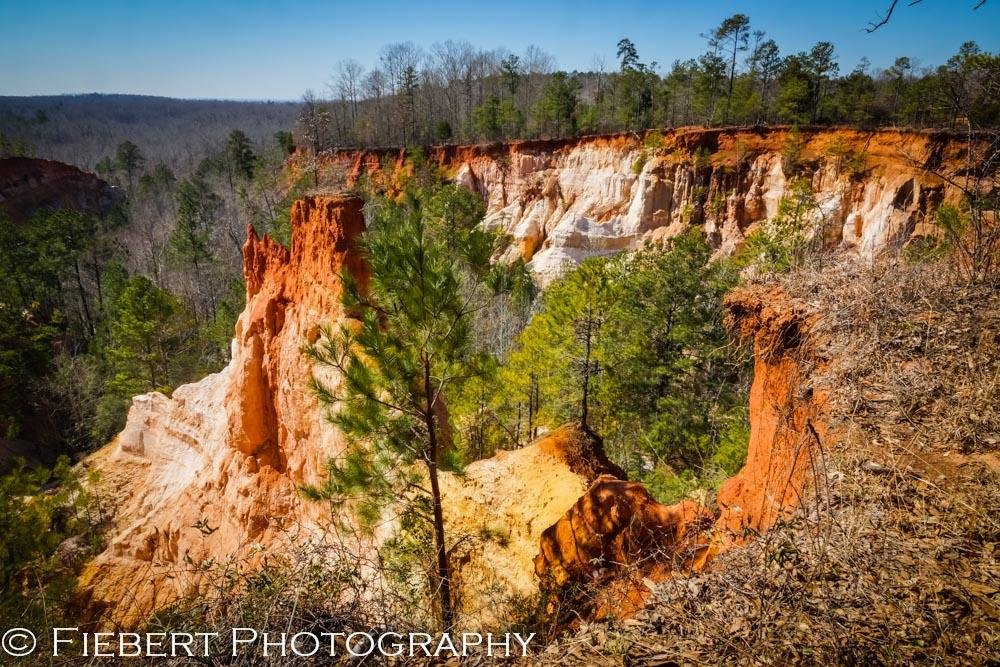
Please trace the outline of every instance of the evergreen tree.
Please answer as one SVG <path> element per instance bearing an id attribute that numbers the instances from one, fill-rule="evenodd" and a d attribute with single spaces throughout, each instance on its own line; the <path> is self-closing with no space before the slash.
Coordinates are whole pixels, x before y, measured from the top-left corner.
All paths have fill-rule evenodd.
<path id="1" fill-rule="evenodd" d="M 412 65 L 407 65 L 401 72 L 398 84 L 399 94 L 399 101 L 402 119 L 402 137 L 404 146 L 411 140 L 415 132 L 414 127 L 416 119 L 416 96 L 418 88 L 418 77 L 416 68 Z"/>
<path id="2" fill-rule="evenodd" d="M 576 128 L 576 120 L 575 116 L 579 84 L 576 79 L 563 72 L 557 72 L 552 75 L 548 84 L 543 91 L 542 96 L 535 108 L 535 118 L 542 133 L 552 136 L 561 136 L 573 134 Z"/>
<path id="3" fill-rule="evenodd" d="M 521 68 L 520 59 L 515 54 L 510 54 L 502 59 L 500 66 L 500 73 L 504 88 L 512 99 L 516 96 L 520 87 L 523 74 Z"/>
<path id="4" fill-rule="evenodd" d="M 295 149 L 294 139 L 292 133 L 285 131 L 279 131 L 274 134 L 274 138 L 278 145 L 285 155 L 291 155 Z"/>
<path id="5" fill-rule="evenodd" d="M 225 155 L 231 190 L 234 178 L 238 178 L 248 182 L 253 176 L 256 160 L 249 137 L 243 132 L 239 130 L 234 130 L 228 135 L 225 151 Z"/>
<path id="6" fill-rule="evenodd" d="M 771 88 L 779 73 L 781 68 L 780 50 L 776 42 L 771 38 L 758 44 L 751 56 L 751 71 L 756 80 L 758 87 L 758 105 L 756 121 L 761 122 L 766 121 L 769 117 L 772 94 Z"/>
<path id="7" fill-rule="evenodd" d="M 642 427 L 645 453 L 677 470 L 700 469 L 713 451 L 730 410 L 741 403 L 739 367 L 732 363 L 727 347 L 727 334 L 723 324 L 722 295 L 734 285 L 734 276 L 724 263 L 710 263 L 711 248 L 696 229 L 663 245 L 652 245 L 621 259 L 614 269 L 613 292 L 604 327 L 601 352 L 606 368 L 601 385 L 601 402 L 609 406 L 608 421 L 624 425 L 634 421 Z"/>
<path id="8" fill-rule="evenodd" d="M 473 372 L 478 360 L 472 351 L 471 328 L 475 306 L 462 291 L 463 276 L 483 272 L 493 239 L 478 229 L 465 204 L 450 201 L 457 191 L 449 189 L 435 197 L 410 192 L 402 205 L 383 200 L 374 203 L 369 226 L 361 241 L 370 265 L 369 280 L 344 275 L 343 303 L 346 311 L 360 316 L 357 326 L 343 324 L 338 331 L 327 330 L 310 352 L 319 364 L 335 368 L 343 378 L 339 387 L 329 387 L 316 379 L 313 386 L 322 403 L 336 407 L 329 416 L 351 440 L 352 447 L 341 461 L 331 461 L 329 478 L 322 488 L 306 488 L 308 497 L 336 501 L 360 497 L 362 514 L 371 518 L 386 504 L 401 503 L 407 516 L 428 518 L 432 527 L 435 557 L 434 593 L 442 626 L 451 628 L 455 621 L 453 584 L 437 470 L 450 465 L 451 425 L 444 401 L 450 390 Z M 427 483 L 410 472 L 412 464 L 422 465 Z"/>
<path id="9" fill-rule="evenodd" d="M 709 43 L 712 48 L 723 50 L 729 57 L 728 93 L 726 105 L 723 117 L 723 123 L 729 123 L 733 97 L 737 58 L 738 52 L 747 50 L 750 31 L 750 18 L 743 14 L 735 14 L 722 22 L 710 35 Z"/>
<path id="10" fill-rule="evenodd" d="M 539 418 L 553 426 L 572 420 L 600 429 L 600 415 L 596 422 L 591 416 L 598 377 L 604 367 L 602 326 L 612 301 L 607 260 L 595 258 L 586 261 L 564 277 L 550 285 L 542 295 L 542 307 L 518 338 L 518 346 L 504 372 L 509 386 L 521 386 L 526 394 L 538 392 Z"/>
<path id="11" fill-rule="evenodd" d="M 170 239 L 171 246 L 181 260 L 192 264 L 200 278 L 202 268 L 212 261 L 214 253 L 211 241 L 217 214 L 221 204 L 220 198 L 213 192 L 205 179 L 196 173 L 190 179 L 182 180 L 176 188 L 177 212 L 177 226 Z"/>
<path id="12" fill-rule="evenodd" d="M 137 176 L 145 163 L 145 159 L 137 145 L 130 141 L 125 141 L 118 145 L 116 152 L 115 164 L 118 170 L 125 173 L 129 189 L 133 188 Z"/>
<path id="13" fill-rule="evenodd" d="M 620 122 L 629 129 L 640 130 L 650 127 L 652 123 L 653 93 L 657 78 L 654 71 L 655 63 L 649 66 L 639 61 L 636 48 L 630 40 L 624 39 L 618 43 L 618 53 L 621 63 L 621 68 L 616 84 Z"/>
<path id="14" fill-rule="evenodd" d="M 175 383 L 189 379 L 197 365 L 197 328 L 192 317 L 176 297 L 155 285 L 147 278 L 140 276 L 128 280 L 115 304 L 109 325 L 108 340 L 104 352 L 112 373 L 108 386 L 111 393 L 119 397 L 129 397 L 149 391 L 171 391 Z"/>
<path id="15" fill-rule="evenodd" d="M 627 464 L 647 457 L 678 470 L 700 469 L 714 452 L 735 408 L 741 404 L 742 368 L 729 358 L 722 318 L 721 297 L 733 285 L 733 275 L 724 264 L 708 262 L 712 251 L 697 231 L 675 238 L 666 246 L 655 245 L 611 259 L 590 259 L 547 288 L 540 309 L 518 338 L 518 346 L 501 372 L 502 386 L 519 390 L 508 394 L 531 396 L 533 402 L 529 430 L 535 420 L 551 427 L 570 420 L 580 420 L 586 429 L 599 432 Z"/>

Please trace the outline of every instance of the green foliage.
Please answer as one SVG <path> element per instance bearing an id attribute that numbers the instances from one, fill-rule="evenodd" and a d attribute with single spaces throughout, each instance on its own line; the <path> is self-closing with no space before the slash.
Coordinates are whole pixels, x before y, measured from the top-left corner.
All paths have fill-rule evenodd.
<path id="1" fill-rule="evenodd" d="M 802 266 L 814 241 L 821 236 L 820 221 L 816 219 L 818 205 L 813 196 L 810 182 L 806 179 L 798 179 L 792 183 L 790 195 L 783 198 L 779 204 L 777 215 L 764 223 L 761 227 L 747 237 L 746 242 L 737 254 L 734 261 L 741 268 L 750 268 L 757 273 L 783 273 Z"/>
<path id="2" fill-rule="evenodd" d="M 635 473 L 642 473 L 644 457 L 680 470 L 704 468 L 717 448 L 731 408 L 743 399 L 743 365 L 730 357 L 722 321 L 721 296 L 734 284 L 735 276 L 725 264 L 709 263 L 710 247 L 696 232 L 676 238 L 667 246 L 655 245 L 611 259 L 590 259 L 552 285 L 542 295 L 541 308 L 518 338 L 518 347 L 500 373 L 508 402 L 537 393 L 537 422 L 551 427 L 580 416 L 584 371 L 590 374 L 592 427 L 605 437 L 607 449 Z M 592 348 L 588 363 L 581 323 L 590 323 Z"/>
<path id="3" fill-rule="evenodd" d="M 73 480 L 69 461 L 64 456 L 53 471 L 42 468 L 30 469 L 23 460 L 15 461 L 13 469 L 0 477 L 0 562 L 0 576 L 5 597 L 12 592 L 11 587 L 16 576 L 27 564 L 50 556 L 61 541 L 65 538 L 71 527 L 57 525 L 56 511 L 68 502 L 71 489 L 67 484 Z M 51 481 L 61 486 L 59 492 L 52 494 L 43 493 L 43 489 Z"/>
<path id="4" fill-rule="evenodd" d="M 666 140 L 662 133 L 654 130 L 647 133 L 643 140 L 643 144 L 646 149 L 654 150 L 662 148 L 666 145 Z"/>
<path id="5" fill-rule="evenodd" d="M 437 143 L 444 143 L 448 142 L 453 138 L 454 134 L 451 124 L 444 120 L 439 120 L 435 126 L 434 138 Z"/>
<path id="6" fill-rule="evenodd" d="M 94 294 L 86 284 L 86 276 L 100 277 L 103 265 L 112 252 L 109 235 L 117 223 L 113 219 L 101 220 L 88 215 L 63 211 L 40 211 L 28 223 L 16 224 L 5 218 L 0 218 L 0 342 L 0 434 L 16 435 L 25 416 L 39 407 L 42 398 L 25 389 L 46 373 L 52 347 L 60 337 L 89 339 L 96 333 L 98 317 L 104 305 L 101 291 Z"/>
<path id="7" fill-rule="evenodd" d="M 130 141 L 120 143 L 116 150 L 115 163 L 116 169 L 126 175 L 127 181 L 129 188 L 133 186 L 136 178 L 145 163 L 145 158 L 137 145 Z"/>
<path id="8" fill-rule="evenodd" d="M 518 338 L 518 345 L 502 373 L 504 385 L 526 396 L 536 387 L 540 395 L 538 420 L 553 426 L 575 419 L 580 419 L 583 396 L 583 374 L 591 371 L 590 364 L 596 366 L 599 375 L 604 349 L 598 325 L 591 359 L 587 359 L 586 341 L 578 334 L 582 323 L 598 324 L 598 314 L 609 309 L 613 297 L 610 282 L 608 261 L 595 257 L 588 260 L 546 289 L 541 298 L 541 308 Z"/>
<path id="9" fill-rule="evenodd" d="M 155 286 L 147 277 L 139 276 L 128 280 L 114 305 L 104 352 L 112 372 L 108 385 L 110 393 L 124 397 L 155 390 L 169 393 L 178 381 L 190 377 L 192 368 L 197 365 L 197 328 L 191 315 L 179 300 L 168 292 Z"/>
<path id="10" fill-rule="evenodd" d="M 263 196 L 268 205 L 251 207 L 251 220 L 256 232 L 261 235 L 266 234 L 287 248 L 291 246 L 291 209 L 294 201 L 304 196 L 312 185 L 312 175 L 307 173 L 302 175 L 285 191 L 284 196 L 272 204 Z M 258 170 L 250 187 L 254 192 L 265 193 L 278 188 L 278 184 L 274 174 L 282 168 L 283 158 L 272 154 L 262 156 L 262 160 L 270 160 L 274 163 L 271 168 Z"/>
<path id="11" fill-rule="evenodd" d="M 252 178 L 257 161 L 249 137 L 243 132 L 239 130 L 233 130 L 228 136 L 224 154 L 229 168 L 236 177 L 248 180 Z"/>
<path id="12" fill-rule="evenodd" d="M 100 424 L 99 419 L 101 398 L 106 388 L 104 370 L 99 358 L 92 354 L 71 355 L 65 349 L 52 357 L 49 371 L 43 384 L 44 391 L 54 409 L 54 419 L 63 426 L 62 432 L 69 450 L 84 451 L 94 442 L 107 442 L 113 434 L 114 428 L 120 424 L 116 420 L 114 424 Z"/>
<path id="13" fill-rule="evenodd" d="M 960 273 L 971 283 L 996 281 L 1000 274 L 1000 227 L 996 224 L 1000 216 L 1000 195 L 986 178 L 973 186 L 965 185 L 966 196 L 958 206 L 944 204 L 938 208 L 935 221 L 942 234 L 938 252 L 949 251 Z"/>
<path id="14" fill-rule="evenodd" d="M 750 435 L 750 430 L 748 410 L 746 405 L 741 404 L 733 407 L 724 417 L 722 421 L 722 427 L 717 446 L 711 460 L 712 465 L 719 469 L 726 477 L 734 475 L 745 465 Z"/>
<path id="15" fill-rule="evenodd" d="M 532 279 L 531 274 L 523 260 L 519 259 L 507 264 L 497 263 L 491 266 L 484 279 L 486 285 L 493 295 L 509 294 L 515 306 L 528 306 L 536 296 L 536 289 Z"/>
<path id="16" fill-rule="evenodd" d="M 226 293 L 217 305 L 214 315 L 211 319 L 203 324 L 199 333 L 200 351 L 200 362 L 208 373 L 213 368 L 222 367 L 229 359 L 231 346 L 236 323 L 245 306 L 246 296 L 245 283 L 241 280 L 232 280 Z"/>
<path id="17" fill-rule="evenodd" d="M 854 179 L 860 178 L 867 170 L 868 154 L 864 151 L 860 151 L 852 149 L 843 138 L 837 137 L 826 149 L 826 155 L 835 159 L 840 169 Z"/>
<path id="18" fill-rule="evenodd" d="M 72 601 L 73 585 L 76 569 L 83 561 L 82 557 L 103 546 L 98 531 L 101 518 L 66 457 L 61 457 L 52 469 L 28 467 L 23 460 L 15 460 L 12 469 L 0 476 L 0 622 L 6 626 L 47 627 L 66 617 L 67 607 Z M 61 557 L 56 556 L 56 548 L 69 537 L 76 537 L 74 547 Z M 75 557 L 68 556 L 74 550 Z"/>
<path id="19" fill-rule="evenodd" d="M 661 503 L 672 504 L 685 499 L 701 497 L 702 503 L 707 495 L 713 493 L 729 478 L 740 470 L 745 463 L 750 433 L 746 405 L 732 402 L 730 409 L 717 420 L 716 425 L 719 430 L 714 444 L 705 450 L 711 454 L 699 467 L 685 468 L 678 473 L 669 465 L 659 464 L 650 471 L 642 475 L 642 481 L 653 496 Z"/>
<path id="20" fill-rule="evenodd" d="M 801 166 L 802 157 L 806 143 L 798 127 L 793 127 L 788 133 L 784 141 L 781 149 L 782 163 L 782 169 L 785 174 L 795 174 Z"/>
<path id="21" fill-rule="evenodd" d="M 606 363 L 608 368 L 602 401 L 622 423 L 632 420 L 644 425 L 647 449 L 659 460 L 677 467 L 698 467 L 716 439 L 722 414 L 740 398 L 740 367 L 728 357 L 727 338 L 722 322 L 721 297 L 734 283 L 735 278 L 725 265 L 709 263 L 710 247 L 694 231 L 673 240 L 669 248 L 651 246 L 623 260 L 614 302 L 608 313 Z"/>
<path id="22" fill-rule="evenodd" d="M 24 157 L 31 154 L 31 149 L 29 144 L 22 138 L 11 138 L 5 133 L 0 130 L 0 158 L 15 157 Z"/>
<path id="23" fill-rule="evenodd" d="M 178 185 L 176 191 L 177 215 L 177 226 L 170 238 L 171 247 L 181 261 L 193 264 L 197 270 L 211 262 L 214 255 L 212 244 L 212 233 L 221 200 L 212 190 L 204 178 L 196 174 L 189 179 L 182 180 Z"/>
<path id="24" fill-rule="evenodd" d="M 286 155 L 290 155 L 294 152 L 295 148 L 294 140 L 291 132 L 283 131 L 279 131 L 274 134 L 274 138 L 282 152 Z"/>
<path id="25" fill-rule="evenodd" d="M 674 504 L 689 498 L 697 490 L 702 488 L 701 483 L 696 474 L 689 469 L 677 474 L 667 467 L 659 467 L 643 477 L 643 483 L 652 496 L 658 501 L 664 504 Z"/>
<path id="26" fill-rule="evenodd" d="M 481 138 L 493 141 L 519 135 L 524 123 L 524 116 L 516 107 L 511 99 L 502 100 L 496 96 L 490 96 L 485 102 L 474 110 L 472 116 L 472 125 L 475 133 Z"/>
<path id="27" fill-rule="evenodd" d="M 163 193 L 171 193 L 177 180 L 172 170 L 165 164 L 161 162 L 155 165 L 153 170 L 143 175 L 139 180 L 140 191 L 143 195 L 148 196 Z"/>
<path id="28" fill-rule="evenodd" d="M 615 99 L 618 110 L 618 120 L 626 128 L 636 130 L 646 129 L 652 125 L 655 91 L 659 83 L 659 78 L 655 73 L 656 62 L 649 65 L 640 62 L 635 45 L 629 39 L 621 39 L 618 44 L 617 54 L 620 60 L 620 72 L 616 80 Z"/>
<path id="29" fill-rule="evenodd" d="M 455 462 L 449 451 L 453 429 L 443 402 L 451 389 L 476 372 L 481 360 L 472 350 L 472 320 L 476 307 L 463 292 L 463 279 L 485 275 L 494 238 L 477 228 L 483 206 L 454 185 L 435 190 L 409 190 L 401 204 L 382 199 L 370 203 L 369 224 L 361 242 L 369 262 L 370 277 L 364 286 L 352 276 L 344 276 L 343 304 L 347 312 L 356 313 L 360 322 L 342 324 L 337 331 L 329 329 L 307 350 L 319 364 L 336 368 L 344 380 L 335 391 L 314 378 L 313 388 L 322 404 L 338 408 L 328 416 L 351 441 L 351 447 L 340 460 L 330 462 L 324 485 L 305 489 L 307 497 L 338 503 L 354 499 L 364 518 L 372 521 L 387 504 L 397 505 L 407 514 L 429 519 L 433 527 L 439 607 L 442 624 L 450 626 L 453 614 L 450 577 L 437 471 Z M 413 467 L 422 464 L 427 482 Z"/>
<path id="30" fill-rule="evenodd" d="M 360 313 L 360 328 L 345 324 L 337 331 L 327 330 L 321 342 L 309 350 L 319 363 L 333 366 L 345 373 L 344 388 L 334 393 L 317 381 L 315 388 L 322 402 L 340 407 L 330 417 L 357 445 L 371 446 L 372 457 L 356 451 L 331 477 L 333 488 L 363 492 L 393 468 L 425 460 L 433 443 L 446 442 L 450 425 L 437 419 L 444 390 L 468 373 L 468 365 L 474 361 L 470 354 L 471 309 L 463 300 L 460 286 L 463 265 L 479 256 L 485 237 L 467 217 L 469 200 L 456 189 L 410 196 L 402 206 L 385 200 L 372 203 L 371 222 L 362 242 L 371 263 L 371 280 L 365 290 L 351 277 L 345 276 L 344 304 L 348 311 Z"/>
<path id="31" fill-rule="evenodd" d="M 631 167 L 631 172 L 635 175 L 640 175 L 644 167 L 648 160 L 648 153 L 644 148 L 639 155 L 633 163 Z"/>
<path id="32" fill-rule="evenodd" d="M 543 91 L 541 98 L 534 109 L 533 113 L 538 130 L 541 134 L 551 136 L 561 136 L 573 134 L 576 130 L 577 93 L 579 89 L 579 83 L 576 79 L 564 72 L 556 72 L 551 77 Z"/>
<path id="33" fill-rule="evenodd" d="M 913 236 L 904 247 L 903 256 L 910 263 L 932 263 L 940 260 L 947 256 L 953 249 L 946 239 L 928 235 Z"/>
<path id="34" fill-rule="evenodd" d="M 58 332 L 58 325 L 62 317 L 56 304 L 58 297 L 58 275 L 50 275 L 51 267 L 43 261 L 45 249 L 34 244 L 35 237 L 30 226 L 22 227 L 5 218 L 0 218 L 0 435 L 9 438 L 16 437 L 20 429 L 21 421 L 28 407 L 23 390 L 44 365 L 50 347 Z"/>

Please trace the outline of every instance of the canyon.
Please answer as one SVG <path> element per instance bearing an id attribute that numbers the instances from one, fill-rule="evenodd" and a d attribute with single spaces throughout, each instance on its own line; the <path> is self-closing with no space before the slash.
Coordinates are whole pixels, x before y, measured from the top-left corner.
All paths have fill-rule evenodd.
<path id="1" fill-rule="evenodd" d="M 327 505 L 303 500 L 298 489 L 322 480 L 327 460 L 343 450 L 346 440 L 326 418 L 308 383 L 315 373 L 331 387 L 340 379 L 312 365 L 301 349 L 320 335 L 321 326 L 349 320 L 339 302 L 341 271 L 364 278 L 366 269 L 357 241 L 364 228 L 363 199 L 353 195 L 317 193 L 294 202 L 290 249 L 249 229 L 243 250 L 247 300 L 235 330 L 230 364 L 221 372 L 176 389 L 170 397 L 155 392 L 135 397 L 123 432 L 84 463 L 101 474 L 99 485 L 115 509 L 108 546 L 87 565 L 79 581 L 80 604 L 98 624 L 138 625 L 154 611 L 199 591 L 219 563 L 244 573 L 303 542 L 323 539 L 332 521 Z M 956 174 L 968 158 L 969 143 L 955 136 L 918 132 L 762 128 L 746 130 L 700 130 L 432 149 L 425 156 L 455 181 L 482 196 L 488 208 L 484 224 L 510 235 L 499 261 L 524 260 L 541 286 L 585 257 L 612 253 L 700 227 L 720 254 L 733 253 L 753 230 L 775 214 L 795 179 L 806 179 L 815 197 L 823 244 L 865 257 L 900 248 L 914 237 L 932 233 L 936 206 L 958 200 L 961 192 L 938 174 Z M 463 474 L 444 478 L 445 517 L 453 534 L 472 534 L 499 527 L 508 534 L 488 543 L 457 565 L 457 577 L 469 591 L 462 611 L 472 617 L 491 604 L 486 592 L 498 589 L 531 596 L 542 582 L 606 581 L 616 573 L 592 570 L 594 558 L 617 564 L 611 570 L 639 563 L 639 580 L 664 578 L 676 569 L 704 569 L 717 554 L 766 529 L 808 493 L 809 474 L 816 451 L 837 437 L 827 429 L 828 401 L 819 376 L 824 364 L 812 332 L 813 311 L 777 289 L 756 287 L 731 293 L 726 304 L 732 331 L 754 341 L 755 372 L 750 397 L 751 434 L 746 466 L 720 489 L 714 507 L 688 501 L 668 508 L 651 499 L 641 486 L 627 482 L 585 435 L 558 428 L 523 448 L 470 464 Z M 341 176 L 347 189 L 364 177 L 400 185 L 414 169 L 406 152 L 344 151 L 322 155 L 322 170 Z M 621 599 L 643 598 L 637 586 L 624 586 Z M 384 534 L 359 539 L 356 549 L 371 548 Z"/>
<path id="2" fill-rule="evenodd" d="M 482 195 L 487 207 L 485 225 L 509 236 L 510 244 L 499 260 L 523 259 L 540 284 L 545 285 L 570 265 L 590 256 L 605 255 L 675 235 L 692 225 L 700 226 L 719 253 L 730 254 L 763 222 L 776 215 L 781 199 L 790 195 L 794 181 L 806 181 L 817 205 L 811 215 L 826 247 L 842 247 L 869 258 L 886 249 L 898 249 L 914 236 L 933 233 L 933 215 L 939 203 L 958 201 L 961 191 L 949 180 L 963 171 L 975 157 L 977 138 L 940 132 L 819 128 L 760 127 L 740 129 L 683 128 L 662 132 L 632 133 L 558 140 L 428 148 L 422 154 L 456 182 Z M 329 151 L 320 158 L 320 168 L 350 187 L 366 177 L 391 189 L 412 171 L 413 161 L 404 150 Z"/>

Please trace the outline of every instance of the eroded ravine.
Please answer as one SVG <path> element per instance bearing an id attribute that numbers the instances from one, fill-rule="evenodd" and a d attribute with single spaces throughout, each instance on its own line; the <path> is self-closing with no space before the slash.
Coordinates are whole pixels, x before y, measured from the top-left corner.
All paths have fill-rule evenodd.
<path id="1" fill-rule="evenodd" d="M 344 268 L 363 276 L 366 267 L 355 243 L 364 226 L 361 199 L 350 196 L 313 196 L 294 203 L 291 250 L 249 231 L 244 253 L 248 303 L 236 326 L 232 360 L 225 370 L 165 395 L 136 396 L 124 432 L 90 459 L 114 494 L 116 513 L 108 547 L 88 565 L 80 580 L 81 602 L 99 623 L 139 624 L 153 611 L 200 590 L 206 562 L 231 562 L 244 571 L 258 566 L 264 553 L 281 553 L 297 543 L 319 538 L 329 522 L 328 507 L 301 500 L 297 489 L 322 478 L 325 462 L 344 448 L 344 439 L 325 418 L 307 383 L 316 370 L 301 353 L 302 345 L 318 337 L 320 326 L 342 320 L 338 276 Z M 446 480 L 446 500 L 453 527 L 495 522 L 512 526 L 510 540 L 470 561 L 459 575 L 471 589 L 501 586 L 528 593 L 541 582 L 604 577 L 587 566 L 595 557 L 610 562 L 649 564 L 639 578 L 666 577 L 674 566 L 702 568 L 713 554 L 768 526 L 807 493 L 810 473 L 827 438 L 824 393 L 814 374 L 822 365 L 810 336 L 811 313 L 779 292 L 758 289 L 732 294 L 726 303 L 734 331 L 755 338 L 755 376 L 750 400 L 751 438 L 746 467 L 720 489 L 717 507 L 659 506 L 638 486 L 585 472 L 549 439 L 469 465 L 464 477 Z M 640 169 L 632 169 L 643 150 L 641 139 L 627 136 L 444 149 L 431 157 L 460 182 L 482 194 L 488 203 L 487 224 L 502 226 L 513 235 L 512 252 L 528 259 L 541 283 L 565 267 L 562 260 L 619 250 L 699 224 L 723 253 L 774 211 L 790 180 L 780 168 L 787 130 L 748 132 L 707 132 L 671 135 L 672 144 L 649 151 Z M 955 195 L 916 164 L 933 162 L 939 167 L 961 160 L 961 143 L 925 133 L 807 132 L 800 154 L 803 170 L 839 231 L 828 243 L 871 253 L 921 233 L 938 203 Z M 836 143 L 865 149 L 869 165 L 865 174 L 848 173 L 827 148 Z M 329 160 L 350 160 L 353 172 L 388 168 L 375 153 L 329 155 Z M 713 192 L 722 195 L 722 206 L 705 207 Z M 335 387 L 340 378 L 328 376 L 323 381 Z M 687 160 L 693 149 L 701 164 Z"/>

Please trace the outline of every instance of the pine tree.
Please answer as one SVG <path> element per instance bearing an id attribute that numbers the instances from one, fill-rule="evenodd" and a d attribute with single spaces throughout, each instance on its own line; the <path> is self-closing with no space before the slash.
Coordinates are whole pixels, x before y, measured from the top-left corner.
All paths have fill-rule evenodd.
<path id="1" fill-rule="evenodd" d="M 125 173 L 130 190 L 134 187 L 135 178 L 145 163 L 145 159 L 137 145 L 130 141 L 125 141 L 118 145 L 116 152 L 116 162 L 117 169 Z"/>
<path id="2" fill-rule="evenodd" d="M 232 190 L 234 186 L 233 180 L 237 178 L 248 181 L 252 178 L 257 159 L 252 149 L 251 141 L 245 133 L 239 130 L 232 130 L 228 137 L 225 150 L 226 165 L 231 187 Z"/>
<path id="3" fill-rule="evenodd" d="M 216 252 L 213 246 L 213 234 L 222 202 L 220 197 L 214 193 L 204 178 L 197 173 L 182 181 L 176 186 L 177 225 L 170 238 L 170 245 L 175 259 L 193 268 L 195 287 L 205 298 L 195 312 L 201 320 L 209 319 L 215 316 L 217 293 L 209 283 L 217 266 L 215 262 Z"/>
<path id="4" fill-rule="evenodd" d="M 533 428 L 535 419 L 540 419 L 552 426 L 575 419 L 587 430 L 593 427 L 592 411 L 599 375 L 603 368 L 601 335 L 606 313 L 611 304 L 607 260 L 591 258 L 548 288 L 542 297 L 542 308 L 519 337 L 519 344 L 504 372 L 510 386 L 520 386 L 529 397 L 529 428 Z"/>
<path id="5" fill-rule="evenodd" d="M 492 247 L 492 238 L 477 229 L 467 206 L 450 204 L 450 199 L 460 196 L 455 188 L 447 188 L 436 196 L 409 194 L 401 205 L 384 200 L 373 203 L 370 225 L 361 242 L 369 261 L 370 279 L 363 283 L 356 277 L 344 276 L 343 304 L 346 312 L 359 314 L 360 322 L 343 324 L 338 330 L 326 330 L 319 343 L 308 349 L 318 364 L 336 369 L 343 378 L 340 387 L 330 387 L 315 379 L 312 385 L 322 403 L 331 407 L 330 417 L 350 439 L 352 445 L 342 460 L 330 462 L 330 475 L 323 487 L 305 489 L 307 497 L 337 502 L 357 498 L 362 517 L 375 518 L 384 506 L 400 502 L 406 516 L 428 518 L 433 531 L 435 558 L 435 595 L 442 626 L 452 628 L 455 619 L 453 581 L 448 556 L 438 470 L 450 466 L 451 425 L 444 401 L 450 389 L 472 373 L 479 362 L 471 347 L 471 320 L 476 307 L 462 290 L 463 277 L 480 273 Z M 411 473 L 414 463 L 423 467 L 426 478 Z"/>
<path id="6" fill-rule="evenodd" d="M 195 356 L 196 328 L 193 319 L 177 298 L 168 292 L 155 286 L 148 278 L 140 276 L 129 279 L 116 301 L 109 328 L 108 343 L 104 351 L 112 371 L 109 392 L 117 396 L 126 397 L 153 390 L 170 391 L 174 383 L 189 378 L 197 360 Z"/>
<path id="7" fill-rule="evenodd" d="M 724 49 L 729 57 L 728 90 L 727 101 L 723 118 L 724 123 L 729 123 L 733 97 L 737 58 L 738 52 L 747 50 L 750 31 L 750 18 L 743 14 L 735 14 L 722 22 L 710 35 L 709 44 L 714 49 Z"/>

